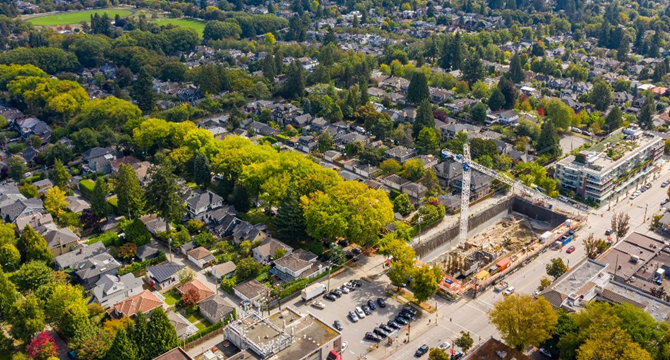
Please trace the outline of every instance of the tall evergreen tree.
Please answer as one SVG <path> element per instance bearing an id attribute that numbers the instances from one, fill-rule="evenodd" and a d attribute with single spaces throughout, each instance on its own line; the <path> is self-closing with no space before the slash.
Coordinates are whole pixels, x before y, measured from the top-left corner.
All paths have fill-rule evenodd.
<path id="1" fill-rule="evenodd" d="M 115 191 L 117 195 L 118 203 L 118 209 L 120 213 L 126 215 L 128 219 L 136 218 L 141 215 L 144 209 L 145 203 L 143 196 L 143 189 L 135 172 L 132 167 L 126 164 L 121 164 L 118 172 L 116 176 L 116 184 Z"/>
<path id="2" fill-rule="evenodd" d="M 504 109 L 510 109 L 514 108 L 518 96 L 518 92 L 516 88 L 512 82 L 505 77 L 502 77 L 498 85 L 498 86 L 505 99 Z"/>
<path id="3" fill-rule="evenodd" d="M 138 77 L 133 86 L 132 92 L 132 96 L 137 102 L 139 108 L 145 113 L 151 112 L 154 106 L 155 100 L 155 93 L 153 89 L 153 78 L 150 74 L 147 69 L 143 67 L 139 72 Z"/>
<path id="4" fill-rule="evenodd" d="M 621 127 L 623 122 L 622 117 L 622 113 L 619 107 L 615 105 L 607 116 L 605 120 L 605 125 L 609 133 Z"/>
<path id="5" fill-rule="evenodd" d="M 492 91 L 487 103 L 489 107 L 492 111 L 496 111 L 502 108 L 505 104 L 506 100 L 504 95 L 498 87 L 497 87 L 492 90 Z"/>
<path id="6" fill-rule="evenodd" d="M 300 202 L 299 197 L 291 186 L 289 187 L 286 192 L 284 199 L 280 202 L 275 220 L 275 224 L 278 230 L 280 239 L 285 240 L 303 239 L 306 235 L 303 211 Z"/>
<path id="7" fill-rule="evenodd" d="M 117 332 L 115 337 L 110 348 L 107 352 L 105 356 L 105 360 L 134 360 L 138 359 L 138 354 L 136 345 L 129 336 L 128 332 L 124 329 L 119 329 Z"/>
<path id="8" fill-rule="evenodd" d="M 137 359 L 142 360 L 146 360 L 152 358 L 149 354 L 149 350 L 147 345 L 150 341 L 150 337 L 147 319 L 143 312 L 138 312 L 136 316 L 133 329 L 130 335 L 132 340 L 136 347 L 137 351 Z"/>
<path id="9" fill-rule="evenodd" d="M 209 161 L 206 155 L 202 153 L 198 153 L 194 158 L 193 167 L 193 174 L 196 184 L 200 185 L 205 190 L 211 181 L 211 170 L 210 166 Z"/>
<path id="10" fill-rule="evenodd" d="M 546 121 L 542 124 L 540 136 L 537 143 L 536 147 L 538 155 L 542 155 L 547 154 L 553 157 L 559 156 L 562 151 L 560 145 L 560 138 L 556 129 L 552 121 Z"/>
<path id="11" fill-rule="evenodd" d="M 251 206 L 251 201 L 247 189 L 241 184 L 235 184 L 232 192 L 229 198 L 229 202 L 234 206 L 237 211 L 244 213 L 248 212 Z"/>
<path id="12" fill-rule="evenodd" d="M 148 210 L 157 214 L 167 222 L 167 231 L 170 232 L 170 222 L 181 219 L 185 212 L 185 208 L 181 188 L 177 182 L 177 178 L 173 173 L 174 167 L 169 160 L 165 160 L 158 166 L 151 167 L 150 176 L 151 180 L 146 189 L 145 194 L 145 199 Z"/>
<path id="13" fill-rule="evenodd" d="M 273 56 L 268 54 L 262 61 L 262 71 L 265 78 L 272 82 L 274 82 L 276 74 L 277 74 L 275 61 L 274 60 Z"/>
<path id="14" fill-rule="evenodd" d="M 413 136 L 416 139 L 423 128 L 435 128 L 435 121 L 432 108 L 428 100 L 427 99 L 422 101 L 417 110 L 415 119 L 412 130 Z"/>
<path id="15" fill-rule="evenodd" d="M 55 161 L 53 170 L 51 175 L 54 185 L 59 187 L 61 189 L 67 189 L 68 185 L 68 181 L 70 177 L 70 175 L 60 159 L 56 159 Z"/>
<path id="16" fill-rule="evenodd" d="M 638 116 L 638 124 L 644 129 L 649 130 L 653 129 L 653 117 L 656 112 L 655 100 L 650 90 L 645 93 L 645 101 L 640 112 Z"/>
<path id="17" fill-rule="evenodd" d="M 305 89 L 305 76 L 304 71 L 302 67 L 299 62 L 295 61 L 289 66 L 286 79 L 284 86 L 284 96 L 289 99 L 298 98 L 302 97 L 304 93 Z"/>
<path id="18" fill-rule="evenodd" d="M 110 212 L 110 206 L 106 199 L 109 192 L 109 189 L 106 181 L 101 177 L 97 177 L 94 188 L 90 198 L 91 204 L 91 210 L 95 216 L 100 219 L 104 218 L 108 216 Z"/>
<path id="19" fill-rule="evenodd" d="M 515 53 L 510 60 L 510 74 L 511 80 L 515 83 L 519 83 L 525 80 L 525 74 L 521 62 L 521 58 L 518 53 Z"/>
<path id="20" fill-rule="evenodd" d="M 360 94 L 360 98 L 361 104 L 366 104 L 369 100 L 368 88 L 368 84 L 367 79 L 363 78 L 361 78 L 359 82 Z"/>
<path id="21" fill-rule="evenodd" d="M 414 104 L 420 104 L 423 100 L 428 99 L 430 95 L 428 86 L 428 82 L 425 73 L 418 71 L 413 74 L 409 86 L 407 90 L 407 100 Z"/>
<path id="22" fill-rule="evenodd" d="M 26 225 L 21 234 L 17 243 L 17 247 L 21 254 L 22 262 L 34 261 L 43 261 L 49 263 L 53 260 L 53 253 L 49 250 L 47 242 L 40 234 L 36 233 L 30 225 Z"/>
<path id="23" fill-rule="evenodd" d="M 462 79 L 467 82 L 471 86 L 479 80 L 483 79 L 485 72 L 482 61 L 476 54 L 472 54 L 472 55 L 465 59 L 461 67 L 462 75 Z"/>
<path id="24" fill-rule="evenodd" d="M 148 347 L 149 357 L 152 359 L 174 348 L 179 345 L 179 339 L 173 325 L 172 325 L 162 307 L 159 307 L 151 312 L 150 319 L 148 323 L 149 342 L 143 345 Z"/>

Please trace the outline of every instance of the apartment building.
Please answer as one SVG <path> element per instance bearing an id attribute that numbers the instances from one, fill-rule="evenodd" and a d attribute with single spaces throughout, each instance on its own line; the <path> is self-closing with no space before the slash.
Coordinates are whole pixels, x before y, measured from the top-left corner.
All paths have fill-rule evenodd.
<path id="1" fill-rule="evenodd" d="M 643 131 L 634 125 L 626 129 L 617 130 L 604 140 L 577 155 L 571 155 L 559 161 L 556 165 L 555 178 L 560 181 L 561 187 L 566 191 L 572 191 L 577 195 L 598 202 L 605 201 L 616 192 L 655 169 L 663 154 L 664 146 L 663 139 L 655 135 Z"/>

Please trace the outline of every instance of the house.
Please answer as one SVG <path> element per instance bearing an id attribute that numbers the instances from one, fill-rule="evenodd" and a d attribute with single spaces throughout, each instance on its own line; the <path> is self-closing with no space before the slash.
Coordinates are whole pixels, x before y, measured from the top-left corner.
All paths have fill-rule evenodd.
<path id="1" fill-rule="evenodd" d="M 293 250 L 291 247 L 278 240 L 272 238 L 268 238 L 259 246 L 255 247 L 252 251 L 253 257 L 255 261 L 263 265 L 268 265 L 274 259 L 276 254 L 278 250 L 283 249 L 285 254 L 290 254 Z"/>
<path id="2" fill-rule="evenodd" d="M 439 201 L 443 204 L 447 213 L 453 214 L 460 209 L 461 201 L 461 197 L 457 195 L 441 195 L 437 197 Z"/>
<path id="3" fill-rule="evenodd" d="M 81 284 L 87 291 L 94 287 L 97 282 L 105 275 L 112 275 L 116 276 L 118 271 L 120 264 L 116 259 L 107 252 L 105 252 L 90 257 L 78 263 L 73 266 L 74 271 L 70 274 L 74 283 Z"/>
<path id="4" fill-rule="evenodd" d="M 167 231 L 167 223 L 162 219 L 153 214 L 149 215 L 145 215 L 139 218 L 145 225 L 150 233 L 155 236 L 159 233 Z"/>
<path id="5" fill-rule="evenodd" d="M 53 183 L 48 179 L 43 179 L 33 183 L 33 186 L 35 186 L 40 196 L 45 196 L 47 193 L 49 189 L 53 188 Z"/>
<path id="6" fill-rule="evenodd" d="M 457 177 L 462 175 L 462 165 L 454 161 L 445 161 L 438 164 L 434 169 L 440 185 L 444 188 L 451 187 L 453 183 Z"/>
<path id="7" fill-rule="evenodd" d="M 68 203 L 67 208 L 71 212 L 80 214 L 81 213 L 85 210 L 90 209 L 90 204 L 87 200 L 80 196 L 75 195 L 73 196 L 69 196 L 65 199 Z"/>
<path id="8" fill-rule="evenodd" d="M 30 225 L 33 229 L 44 225 L 53 223 L 53 218 L 51 214 L 45 213 L 34 213 L 26 215 L 20 217 L 15 220 L 16 229 L 20 233 L 22 232 L 26 225 Z"/>
<path id="9" fill-rule="evenodd" d="M 236 269 L 236 264 L 231 261 L 226 262 L 212 266 L 210 270 L 212 274 L 217 280 L 221 280 L 223 278 L 230 278 Z"/>
<path id="10" fill-rule="evenodd" d="M 214 257 L 211 252 L 203 247 L 197 247 L 187 252 L 187 258 L 191 261 L 197 266 L 202 269 L 210 265 L 216 261 Z"/>
<path id="11" fill-rule="evenodd" d="M 137 248 L 137 251 L 135 256 L 139 261 L 143 261 L 148 260 L 155 258 L 160 254 L 160 250 L 156 247 L 151 244 L 146 244 Z"/>
<path id="12" fill-rule="evenodd" d="M 82 153 L 82 157 L 84 161 L 84 169 L 88 172 L 97 172 L 107 174 L 111 172 L 111 165 L 112 161 L 116 160 L 115 150 L 111 147 L 103 148 L 99 147 L 95 147 L 86 151 Z"/>
<path id="13" fill-rule="evenodd" d="M 68 228 L 58 228 L 53 222 L 36 228 L 35 231 L 44 237 L 51 252 L 56 256 L 66 253 L 74 249 L 80 240 L 80 237 L 73 232 Z"/>
<path id="14" fill-rule="evenodd" d="M 327 270 L 327 266 L 317 261 L 317 255 L 305 250 L 300 249 L 296 251 L 275 260 L 275 275 L 284 281 L 289 282 L 301 278 L 312 278 L 321 274 Z"/>
<path id="15" fill-rule="evenodd" d="M 6 223 L 13 223 L 17 218 L 28 215 L 44 211 L 42 200 L 38 198 L 27 199 L 22 195 L 18 196 L 11 196 L 7 197 L 3 196 L 0 197 L 0 213 Z"/>
<path id="16" fill-rule="evenodd" d="M 114 173 L 118 173 L 119 170 L 121 165 L 124 164 L 133 167 L 140 163 L 140 160 L 130 155 L 115 160 L 110 163 L 111 171 Z"/>
<path id="17" fill-rule="evenodd" d="M 471 179 L 470 202 L 487 196 L 492 193 L 491 184 L 491 177 L 488 176 L 477 171 L 471 171 Z M 461 190 L 462 184 L 462 180 L 463 174 L 457 177 L 453 183 L 453 187 L 456 189 Z"/>
<path id="18" fill-rule="evenodd" d="M 110 312 L 110 315 L 115 318 L 128 317 L 133 317 L 140 312 L 146 314 L 163 305 L 163 301 L 152 292 L 149 290 L 144 290 L 143 292 L 123 300 L 114 304 Z"/>
<path id="19" fill-rule="evenodd" d="M 222 321 L 227 318 L 234 318 L 235 314 L 235 310 L 233 307 L 226 303 L 225 299 L 220 296 L 216 295 L 208 298 L 202 301 L 198 305 L 199 311 L 210 323 L 214 324 Z"/>
<path id="20" fill-rule="evenodd" d="M 107 250 L 102 242 L 98 242 L 90 245 L 85 245 L 83 244 L 79 246 L 72 251 L 55 257 L 54 262 L 56 270 L 64 271 L 65 269 L 75 268 L 75 264 L 80 263 L 87 259 L 107 252 Z"/>
<path id="21" fill-rule="evenodd" d="M 445 106 L 448 110 L 453 112 L 455 113 L 459 113 L 463 111 L 464 110 L 466 106 L 474 106 L 474 104 L 478 101 L 476 100 L 465 98 L 461 98 L 463 99 L 456 99 L 451 103 L 445 104 Z"/>
<path id="22" fill-rule="evenodd" d="M 121 276 L 111 275 L 105 275 L 100 278 L 91 292 L 92 296 L 90 301 L 98 303 L 104 307 L 108 307 L 121 301 L 129 297 L 137 295 L 143 291 L 143 282 L 140 278 L 136 278 L 132 273 L 129 273 Z"/>
<path id="23" fill-rule="evenodd" d="M 413 203 L 417 203 L 425 196 L 428 189 L 427 187 L 421 184 L 416 183 L 412 182 L 407 183 L 402 185 L 401 188 L 402 193 L 407 194 L 410 198 Z"/>
<path id="24" fill-rule="evenodd" d="M 223 198 L 216 194 L 208 190 L 204 191 L 199 189 L 194 191 L 190 194 L 186 200 L 187 208 L 189 215 L 193 218 L 199 218 L 201 214 L 214 209 L 221 207 L 223 204 Z"/>
<path id="25" fill-rule="evenodd" d="M 194 334 L 198 331 L 198 328 L 189 321 L 181 314 L 177 312 L 171 311 L 166 314 L 168 319 L 175 329 L 176 332 L 179 339 L 182 341 Z"/>
<path id="26" fill-rule="evenodd" d="M 396 161 L 401 164 L 402 164 L 411 158 L 415 156 L 415 149 L 409 149 L 403 146 L 396 146 L 396 147 L 389 149 L 385 152 L 385 157 L 392 159 Z"/>
<path id="27" fill-rule="evenodd" d="M 462 359 L 465 360 L 489 360 L 493 359 L 506 360 L 530 360 L 531 358 L 527 356 L 522 352 L 510 347 L 499 340 L 492 337 L 485 342 L 477 347 Z"/>
<path id="28" fill-rule="evenodd" d="M 381 183 L 392 189 L 399 191 L 401 191 L 402 185 L 403 185 L 409 182 L 405 179 L 395 174 L 390 174 L 392 175 L 387 176 L 382 179 L 381 178 Z"/>
<path id="29" fill-rule="evenodd" d="M 266 286 L 254 279 L 250 280 L 239 284 L 233 287 L 234 294 L 244 301 L 250 303 L 254 306 L 260 306 L 261 302 L 260 301 L 261 298 L 268 295 L 270 290 Z"/>
<path id="30" fill-rule="evenodd" d="M 169 263 L 160 265 L 152 266 L 148 266 L 146 269 L 146 279 L 149 285 L 161 290 L 171 286 L 178 282 L 178 274 L 182 267 L 183 266 L 173 263 Z"/>
<path id="31" fill-rule="evenodd" d="M 447 90 L 441 89 L 436 89 L 431 95 L 431 102 L 435 104 L 439 104 L 445 101 L 449 98 L 450 94 Z"/>
<path id="32" fill-rule="evenodd" d="M 25 140 L 32 136 L 38 136 L 44 141 L 49 139 L 51 134 L 51 130 L 50 126 L 43 121 L 33 116 L 29 116 L 25 117 L 20 117 L 14 120 L 12 128 L 20 134 L 21 138 Z"/>
<path id="33" fill-rule="evenodd" d="M 173 349 L 151 360 L 194 360 L 187 352 L 180 347 L 177 347 Z"/>
<path id="34" fill-rule="evenodd" d="M 233 236 L 233 243 L 239 246 L 240 243 L 247 240 L 253 243 L 257 241 L 263 241 L 267 236 L 264 225 L 253 225 L 245 221 L 240 221 L 234 228 L 232 236 Z"/>
<path id="35" fill-rule="evenodd" d="M 192 290 L 195 290 L 198 294 L 198 302 L 199 302 L 212 296 L 216 293 L 209 288 L 200 281 L 196 279 L 194 279 L 178 287 L 177 290 L 182 296 Z"/>

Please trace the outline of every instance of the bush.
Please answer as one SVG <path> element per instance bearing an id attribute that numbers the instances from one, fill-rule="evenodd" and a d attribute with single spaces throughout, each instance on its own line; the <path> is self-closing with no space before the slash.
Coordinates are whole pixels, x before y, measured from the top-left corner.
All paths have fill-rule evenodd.
<path id="1" fill-rule="evenodd" d="M 233 288 L 237 283 L 237 277 L 235 276 L 230 277 L 232 278 L 222 278 L 221 282 L 221 286 L 223 290 L 230 294 L 233 294 Z"/>
<path id="2" fill-rule="evenodd" d="M 167 260 L 166 254 L 159 250 L 157 257 L 152 259 L 133 263 L 124 267 L 118 271 L 118 276 L 124 275 L 128 273 L 136 273 L 144 269 L 148 266 L 156 265 L 161 263 Z"/>
<path id="3" fill-rule="evenodd" d="M 90 200 L 93 192 L 93 189 L 95 185 L 94 181 L 85 179 L 80 181 L 79 186 L 80 191 L 84 197 Z"/>
<path id="4" fill-rule="evenodd" d="M 109 232 L 90 239 L 85 242 L 88 246 L 89 245 L 99 242 L 102 242 L 105 247 L 118 246 L 122 245 L 122 240 L 118 237 L 117 233 Z"/>
<path id="5" fill-rule="evenodd" d="M 129 224 L 125 228 L 125 234 L 127 239 L 137 245 L 138 247 L 149 243 L 151 239 L 151 235 L 143 222 L 139 219 L 135 219 Z"/>

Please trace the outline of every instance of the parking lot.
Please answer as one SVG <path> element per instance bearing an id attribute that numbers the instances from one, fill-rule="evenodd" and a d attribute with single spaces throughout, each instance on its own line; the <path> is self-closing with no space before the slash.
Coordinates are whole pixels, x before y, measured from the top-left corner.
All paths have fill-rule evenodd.
<path id="1" fill-rule="evenodd" d="M 348 294 L 344 294 L 335 301 L 326 300 L 321 296 L 315 299 L 324 303 L 326 307 L 322 310 L 305 303 L 301 300 L 292 301 L 291 306 L 301 311 L 308 311 L 329 324 L 333 324 L 335 320 L 339 320 L 343 325 L 342 338 L 349 344 L 344 352 L 348 358 L 355 359 L 360 355 L 368 353 L 371 346 L 377 346 L 375 342 L 364 339 L 366 332 L 371 332 L 374 328 L 391 320 L 399 313 L 403 306 L 392 298 L 386 298 L 383 283 L 362 281 L 362 286 Z M 362 307 L 369 300 L 376 301 L 381 296 L 386 302 L 386 308 L 377 307 L 372 313 L 354 324 L 348 317 L 348 313 L 358 306 Z M 401 329 L 397 331 L 400 342 L 405 338 L 405 331 Z M 380 349 L 387 346 L 387 340 L 383 339 L 379 344 Z M 331 290 L 336 287 L 331 279 Z M 337 287 L 342 286 L 338 281 Z"/>

